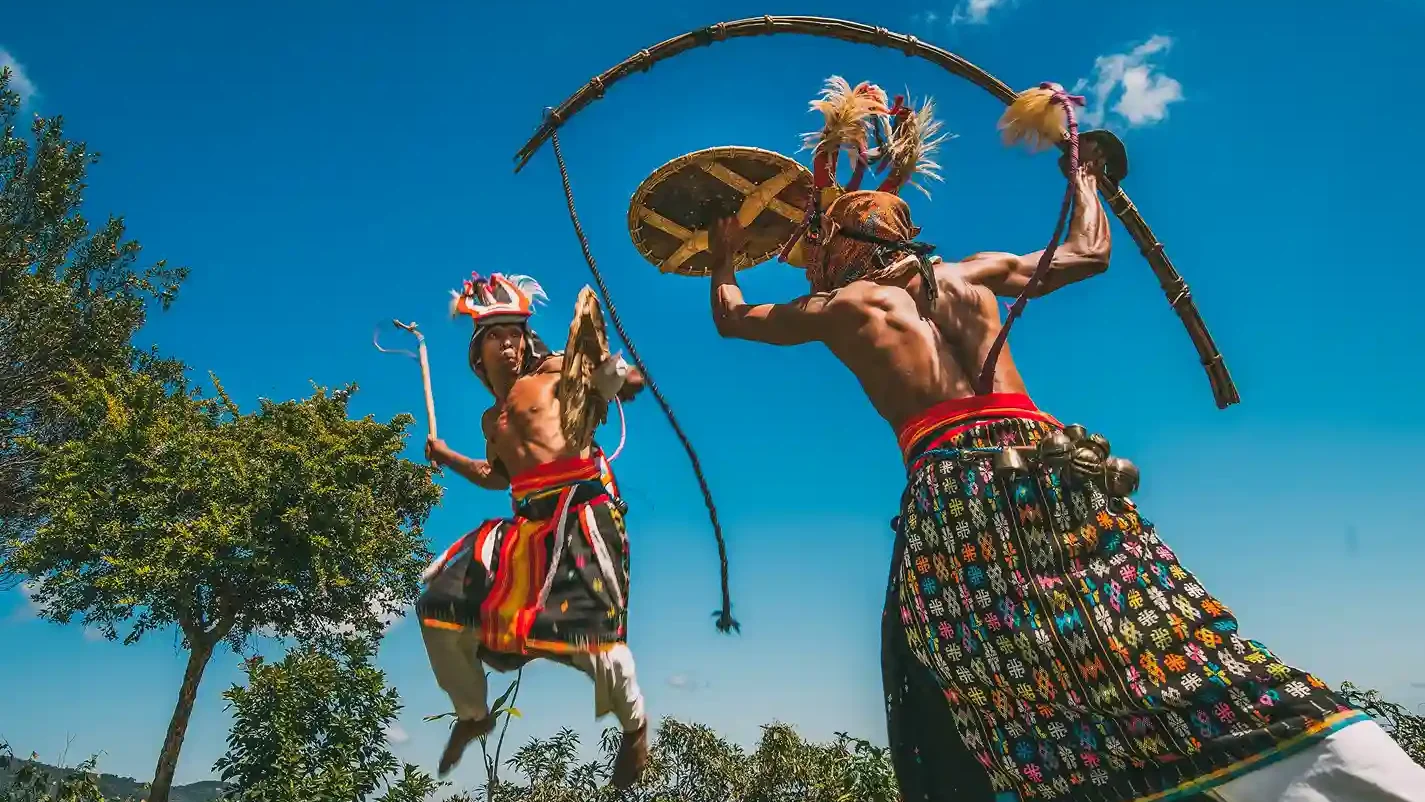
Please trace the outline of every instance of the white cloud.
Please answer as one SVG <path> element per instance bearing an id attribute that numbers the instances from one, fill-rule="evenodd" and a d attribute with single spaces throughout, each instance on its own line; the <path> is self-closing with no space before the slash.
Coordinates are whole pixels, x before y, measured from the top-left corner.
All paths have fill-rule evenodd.
<path id="1" fill-rule="evenodd" d="M 382 627 L 383 634 L 388 632 L 401 620 L 403 611 L 398 608 L 393 610 L 389 609 L 394 597 L 392 594 L 387 593 L 382 595 L 374 597 L 369 601 L 368 608 L 378 619 Z M 355 626 L 349 622 L 345 622 L 327 627 L 328 631 L 338 634 L 347 635 L 355 633 Z"/>
<path id="2" fill-rule="evenodd" d="M 1080 79 L 1073 91 L 1088 93 L 1088 106 L 1082 115 L 1086 127 L 1101 127 L 1110 112 L 1127 122 L 1128 126 L 1142 126 L 1154 124 L 1166 118 L 1168 105 L 1184 100 L 1181 83 L 1164 73 L 1153 61 L 1153 57 L 1167 52 L 1172 47 L 1172 38 L 1161 35 L 1154 35 L 1128 52 L 1100 56 L 1095 61 L 1093 79 Z"/>
<path id="3" fill-rule="evenodd" d="M 18 589 L 25 601 L 11 612 L 9 619 L 14 622 L 22 622 L 36 619 L 43 611 L 43 606 L 35 597 L 37 586 L 33 579 L 22 582 Z M 105 640 L 104 635 L 97 627 L 83 627 L 82 636 L 86 641 L 93 642 Z"/>
<path id="4" fill-rule="evenodd" d="M 393 722 L 386 727 L 386 734 L 388 741 L 392 744 L 404 744 L 410 740 L 409 734 L 397 723 Z"/>
<path id="5" fill-rule="evenodd" d="M 1009 0 L 966 0 L 956 6 L 952 12 L 951 19 L 952 24 L 966 23 L 973 24 L 982 24 L 986 22 L 990 11 L 997 7 L 1006 5 Z"/>
<path id="6" fill-rule="evenodd" d="M 42 610 L 42 606 L 34 597 L 36 586 L 32 580 L 26 580 L 19 586 L 18 591 L 24 598 L 24 603 L 13 610 L 9 617 L 11 621 L 18 622 L 36 619 Z"/>
<path id="7" fill-rule="evenodd" d="M 691 693 L 709 687 L 709 683 L 701 680 L 692 675 L 684 673 L 678 673 L 669 676 L 666 681 L 668 685 L 676 690 Z"/>
<path id="8" fill-rule="evenodd" d="M 38 90 L 20 63 L 6 50 L 0 47 L 0 67 L 7 67 L 11 71 L 10 88 L 19 95 L 21 102 L 26 102 L 38 94 Z"/>

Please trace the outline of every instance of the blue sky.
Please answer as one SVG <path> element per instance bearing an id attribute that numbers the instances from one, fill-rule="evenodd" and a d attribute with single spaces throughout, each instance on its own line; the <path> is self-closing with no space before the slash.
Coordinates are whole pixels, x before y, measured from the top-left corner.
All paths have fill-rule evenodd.
<path id="1" fill-rule="evenodd" d="M 1415 489 L 1425 427 L 1418 415 L 1425 322 L 1412 296 L 1419 259 L 1410 236 L 1425 170 L 1400 133 L 1419 129 L 1425 6 L 1415 0 L 1364 0 L 1356 6 L 1272 0 L 1209 11 L 1203 4 L 997 0 L 784 6 L 737 2 L 591 4 L 341 3 L 198 5 L 177 2 L 21 4 L 5 12 L 0 58 L 21 66 L 33 111 L 65 114 L 69 132 L 104 153 L 90 180 L 89 215 L 123 214 L 151 256 L 193 266 L 178 304 L 140 335 L 202 371 L 214 370 L 238 399 L 292 398 L 319 384 L 360 383 L 354 410 L 384 417 L 422 409 L 416 366 L 371 348 L 372 326 L 393 317 L 418 320 L 428 332 L 442 436 L 478 454 L 478 416 L 488 397 L 462 365 L 467 329 L 444 318 L 449 290 L 472 270 L 533 273 L 555 299 L 535 320 L 551 342 L 562 342 L 575 292 L 588 281 L 548 149 L 516 176 L 509 161 L 541 115 L 598 72 L 643 47 L 694 27 L 771 12 L 834 15 L 908 32 L 962 54 L 1017 87 L 1084 80 L 1091 110 L 1125 139 L 1134 167 L 1126 187 L 1189 282 L 1244 397 L 1241 406 L 1217 411 L 1190 344 L 1132 243 L 1117 224 L 1109 273 L 1030 306 L 1011 343 L 1039 405 L 1104 433 L 1145 472 L 1140 502 L 1189 567 L 1239 613 L 1245 633 L 1334 682 L 1349 678 L 1413 705 L 1425 701 L 1425 644 L 1410 611 L 1424 608 L 1425 495 Z M 946 182 L 911 202 L 918 222 L 943 255 L 1043 247 L 1063 188 L 1052 158 L 1003 150 L 993 129 L 1000 108 L 979 90 L 896 52 L 800 37 L 719 43 L 630 78 L 568 125 L 562 138 L 587 232 L 632 336 L 700 452 L 725 523 L 741 637 L 718 637 L 707 614 L 717 605 L 716 553 L 692 472 L 651 398 L 629 407 L 629 446 L 616 466 L 630 502 L 634 560 L 631 637 L 652 714 L 701 721 L 746 744 L 773 718 L 820 739 L 839 729 L 884 741 L 877 626 L 901 476 L 893 439 L 846 374 L 821 347 L 782 349 L 719 340 L 707 318 L 704 282 L 660 275 L 634 252 L 625 229 L 626 202 L 636 185 L 662 162 L 701 147 L 743 143 L 792 153 L 816 122 L 805 106 L 831 73 L 931 96 L 954 138 L 940 153 Z M 150 778 L 180 680 L 183 656 L 168 632 L 129 648 L 35 620 L 21 593 L 0 594 L 0 688 L 0 737 L 52 760 L 104 751 L 103 770 Z M 445 729 L 420 718 L 449 708 L 429 673 L 413 621 L 395 624 L 379 657 L 406 702 L 397 754 L 433 769 Z M 530 669 L 514 741 L 567 726 L 596 735 L 588 681 L 560 667 Z M 219 653 L 207 673 L 178 771 L 180 783 L 209 777 L 229 726 L 220 693 L 241 677 L 236 655 Z M 446 478 L 448 493 L 427 527 L 437 549 L 508 502 Z M 800 273 L 772 264 L 742 275 L 752 300 L 786 299 L 806 290 Z M 479 780 L 475 759 L 454 774 L 460 784 Z"/>

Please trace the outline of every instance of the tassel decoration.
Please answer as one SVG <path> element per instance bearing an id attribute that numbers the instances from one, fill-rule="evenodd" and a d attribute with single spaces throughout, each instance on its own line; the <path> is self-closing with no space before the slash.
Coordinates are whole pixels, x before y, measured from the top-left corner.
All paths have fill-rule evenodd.
<path id="1" fill-rule="evenodd" d="M 1038 152 L 1058 145 L 1067 135 L 1068 118 L 1065 107 L 1055 100 L 1056 95 L 1064 92 L 1063 87 L 1052 83 L 1044 83 L 1038 87 L 1021 92 L 1000 118 L 999 126 L 1005 146 L 1026 145 L 1031 152 Z M 1078 105 L 1082 105 L 1082 98 L 1078 98 Z"/>

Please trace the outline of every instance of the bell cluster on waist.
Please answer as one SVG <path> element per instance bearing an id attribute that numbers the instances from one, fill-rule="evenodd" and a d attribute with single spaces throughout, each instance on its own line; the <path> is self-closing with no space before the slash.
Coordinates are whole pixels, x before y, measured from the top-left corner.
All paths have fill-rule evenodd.
<path id="1" fill-rule="evenodd" d="M 1140 472 L 1136 465 L 1128 459 L 1111 455 L 1109 439 L 1100 434 L 1088 432 L 1082 425 L 1072 424 L 1059 431 L 1053 431 L 1033 446 L 1021 446 L 933 449 L 922 454 L 912 469 L 917 469 L 930 460 L 939 459 L 972 460 L 990 456 L 993 473 L 997 479 L 1012 481 L 1029 475 L 1037 470 L 1066 471 L 1078 480 L 1098 482 L 1114 498 L 1126 498 L 1137 492 L 1140 482 Z"/>

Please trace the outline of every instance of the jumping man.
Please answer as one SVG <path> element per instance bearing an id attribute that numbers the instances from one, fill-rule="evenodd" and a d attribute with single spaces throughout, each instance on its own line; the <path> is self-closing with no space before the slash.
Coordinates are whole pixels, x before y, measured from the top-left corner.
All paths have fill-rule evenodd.
<path id="1" fill-rule="evenodd" d="M 534 301 L 544 296 L 530 277 L 494 275 L 467 281 L 452 310 L 475 321 L 468 354 L 471 369 L 494 396 L 495 404 L 481 416 L 488 459 L 464 457 L 436 438 L 426 442 L 426 457 L 486 489 L 511 492 L 515 517 L 486 521 L 452 546 L 426 572 L 428 587 L 418 604 L 424 642 L 437 681 L 453 702 L 457 718 L 439 765 L 442 777 L 455 766 L 469 742 L 487 735 L 495 725 L 488 709 L 485 666 L 506 672 L 540 656 L 576 667 L 594 680 L 596 717 L 614 713 L 624 733 L 611 782 L 622 789 L 634 783 L 647 761 L 647 721 L 626 632 L 629 585 L 629 554 L 621 499 L 607 458 L 595 445 L 580 451 L 567 444 L 561 425 L 561 405 L 556 393 L 563 356 L 552 354 L 528 324 Z M 596 390 L 606 399 L 631 400 L 644 384 L 638 371 L 614 357 L 598 369 Z"/>

